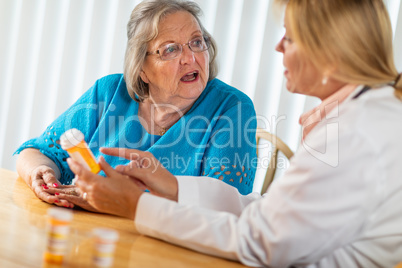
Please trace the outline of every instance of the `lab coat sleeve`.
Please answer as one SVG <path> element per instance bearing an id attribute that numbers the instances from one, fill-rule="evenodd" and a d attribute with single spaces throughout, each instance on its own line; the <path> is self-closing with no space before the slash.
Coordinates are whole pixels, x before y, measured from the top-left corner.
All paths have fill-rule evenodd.
<path id="1" fill-rule="evenodd" d="M 239 261 L 250 266 L 284 267 L 314 263 L 351 241 L 364 227 L 364 220 L 374 207 L 376 180 L 381 180 L 382 170 L 375 166 L 378 152 L 375 152 L 375 144 L 358 134 L 359 130 L 348 131 L 351 135 L 339 135 L 334 131 L 329 132 L 324 128 L 311 135 L 308 146 L 302 146 L 291 161 L 291 167 L 278 182 L 273 184 L 265 196 L 248 203 L 242 201 L 242 196 L 228 189 L 223 190 L 220 184 L 207 186 L 208 182 L 196 179 L 191 182 L 179 177 L 179 192 L 190 190 L 187 194 L 179 193 L 180 204 L 144 193 L 138 203 L 135 222 L 138 232 L 205 253 Z M 325 153 L 320 155 L 319 148 L 325 144 Z M 195 196 L 192 201 L 190 193 Z M 325 143 L 320 138 L 326 138 Z"/>
<path id="2" fill-rule="evenodd" d="M 225 211 L 239 216 L 245 207 L 252 202 L 262 197 L 256 192 L 245 195 L 240 195 L 237 188 L 225 184 L 220 181 L 213 178 L 205 177 L 183 176 L 177 176 L 178 184 L 178 204 L 194 205 L 218 211 Z M 209 192 L 212 194 L 204 194 Z"/>
<path id="3" fill-rule="evenodd" d="M 226 212 L 207 209 L 193 205 L 181 204 L 146 193 L 140 197 L 137 209 L 135 223 L 137 230 L 141 233 L 149 236 L 154 237 L 204 253 L 234 260 L 238 260 L 237 254 L 239 242 L 237 235 L 232 235 L 237 232 L 237 226 L 238 218 L 236 215 Z"/>

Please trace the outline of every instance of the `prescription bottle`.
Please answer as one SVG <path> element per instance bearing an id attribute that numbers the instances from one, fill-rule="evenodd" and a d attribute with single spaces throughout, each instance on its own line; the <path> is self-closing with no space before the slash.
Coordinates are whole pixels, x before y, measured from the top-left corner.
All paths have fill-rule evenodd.
<path id="1" fill-rule="evenodd" d="M 60 138 L 60 143 L 62 148 L 67 151 L 71 158 L 79 163 L 87 169 L 96 174 L 101 170 L 101 169 L 94 156 L 92 152 L 89 148 L 86 142 L 85 142 L 83 133 L 77 129 L 73 128 L 63 133 Z"/>
<path id="2" fill-rule="evenodd" d="M 70 223 L 74 214 L 70 210 L 61 208 L 50 208 L 47 213 L 48 217 L 47 224 L 47 241 L 46 250 L 44 254 L 44 260 L 46 263 L 57 264 L 62 264 L 64 256 L 66 252 L 68 243 L 68 238 L 70 227 Z"/>
<path id="3" fill-rule="evenodd" d="M 94 241 L 93 260 L 93 266 L 98 268 L 102 267 L 104 268 L 112 266 L 114 258 L 115 244 L 119 237 L 118 232 L 112 229 L 104 228 L 95 228 L 92 233 Z"/>

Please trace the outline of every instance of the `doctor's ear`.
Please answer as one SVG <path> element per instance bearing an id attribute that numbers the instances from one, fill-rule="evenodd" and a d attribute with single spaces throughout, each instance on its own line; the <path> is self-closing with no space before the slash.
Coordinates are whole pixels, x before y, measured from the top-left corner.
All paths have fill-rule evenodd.
<path id="1" fill-rule="evenodd" d="M 147 84 L 149 83 L 149 80 L 147 76 L 144 71 L 141 71 L 140 74 L 140 76 L 143 82 Z"/>

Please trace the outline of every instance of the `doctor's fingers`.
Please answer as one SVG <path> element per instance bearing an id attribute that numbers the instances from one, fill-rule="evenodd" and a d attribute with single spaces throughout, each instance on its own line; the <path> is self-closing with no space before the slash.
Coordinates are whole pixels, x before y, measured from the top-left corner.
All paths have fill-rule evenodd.
<path id="1" fill-rule="evenodd" d="M 118 166 L 114 169 L 105 161 L 103 157 L 100 157 L 100 159 L 99 164 L 100 164 L 103 171 L 104 171 L 108 178 L 118 179 L 122 179 L 124 180 L 129 179 L 137 185 L 140 189 L 145 190 L 146 188 L 145 184 L 141 181 L 121 171 L 126 167 L 123 165 Z"/>
<path id="2" fill-rule="evenodd" d="M 96 188 L 98 184 L 103 183 L 100 180 L 96 181 L 81 179 L 81 176 L 76 182 L 75 184 L 78 188 L 80 192 L 80 196 L 84 199 L 86 199 L 88 196 L 92 196 L 95 191 L 94 187 L 95 188 Z M 63 194 L 65 194 L 64 192 Z M 85 194 L 85 198 L 84 197 Z"/>
<path id="3" fill-rule="evenodd" d="M 142 157 L 145 152 L 146 154 L 146 152 L 134 149 L 120 148 L 109 148 L 104 147 L 100 148 L 100 150 L 103 154 L 120 157 L 132 160 L 138 159 Z"/>
<path id="4" fill-rule="evenodd" d="M 117 179 L 121 179 L 126 177 L 120 173 L 120 172 L 116 170 L 108 164 L 102 156 L 99 159 L 99 163 L 101 167 L 101 168 L 104 172 L 108 178 Z"/>
<path id="5" fill-rule="evenodd" d="M 121 174 L 126 175 L 130 177 L 139 181 L 148 186 L 158 180 L 158 178 L 157 174 L 161 172 L 161 171 L 166 169 L 158 162 L 151 163 L 146 165 L 141 165 L 133 161 L 128 164 L 129 165 L 115 167 Z"/>
<path id="6" fill-rule="evenodd" d="M 150 152 L 147 157 L 142 157 L 142 158 L 130 161 L 127 165 L 120 165 L 116 167 L 116 170 L 120 171 L 128 172 L 139 169 L 145 170 L 149 171 L 150 170 L 154 172 L 160 168 L 163 167 L 162 165 Z"/>
<path id="7" fill-rule="evenodd" d="M 70 158 L 69 159 L 68 157 L 67 162 L 72 171 L 76 174 L 78 178 L 76 182 L 76 185 L 78 181 L 79 181 L 91 184 L 92 183 L 97 180 L 103 178 L 102 176 L 95 174 L 88 170 L 83 167 L 82 165 Z"/>

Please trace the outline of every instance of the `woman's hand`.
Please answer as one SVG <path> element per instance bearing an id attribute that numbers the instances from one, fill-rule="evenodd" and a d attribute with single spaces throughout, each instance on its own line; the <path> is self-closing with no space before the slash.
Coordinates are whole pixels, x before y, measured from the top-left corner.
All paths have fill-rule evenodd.
<path id="1" fill-rule="evenodd" d="M 84 168 L 77 162 L 69 158 L 67 161 L 71 169 L 77 176 L 76 184 L 80 191 L 80 198 L 83 198 L 85 192 L 85 200 L 93 209 L 97 211 L 121 216 L 134 219 L 138 201 L 143 191 L 138 187 L 134 181 L 127 176 L 120 173 L 115 170 L 101 157 L 99 163 L 102 169 L 105 173 L 106 177 L 94 174 Z M 70 198 L 70 202 L 76 202 Z"/>
<path id="2" fill-rule="evenodd" d="M 149 152 L 145 152 L 133 149 L 115 148 L 101 148 L 100 151 L 105 154 L 125 158 L 132 161 L 127 165 L 116 166 L 116 170 L 122 174 L 128 176 L 133 180 L 143 189 L 148 189 L 153 194 L 175 201 L 178 199 L 178 185 L 176 177 L 163 167 L 161 163 Z"/>
<path id="3" fill-rule="evenodd" d="M 54 187 L 50 187 L 44 191 L 59 198 L 61 203 L 62 202 L 67 202 L 70 204 L 69 207 L 73 208 L 74 206 L 75 205 L 89 211 L 98 212 L 95 208 L 90 205 L 83 197 L 83 192 L 75 185 L 61 185 L 56 188 Z"/>
<path id="4" fill-rule="evenodd" d="M 60 182 L 56 179 L 56 175 L 53 169 L 46 165 L 40 165 L 33 169 L 30 174 L 28 184 L 38 198 L 48 203 L 55 204 L 59 206 L 70 207 L 73 205 L 66 200 L 62 200 L 57 196 L 48 191 L 49 189 L 53 189 L 56 187 L 61 187 Z"/>
<path id="5" fill-rule="evenodd" d="M 72 207 L 73 204 L 65 200 L 58 199 L 58 196 L 47 192 L 48 189 L 62 187 L 59 179 L 61 175 L 58 166 L 53 161 L 43 154 L 38 149 L 28 148 L 21 151 L 17 159 L 16 167 L 19 175 L 27 184 L 32 190 L 38 198 L 48 203 L 66 207 Z"/>

